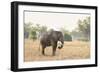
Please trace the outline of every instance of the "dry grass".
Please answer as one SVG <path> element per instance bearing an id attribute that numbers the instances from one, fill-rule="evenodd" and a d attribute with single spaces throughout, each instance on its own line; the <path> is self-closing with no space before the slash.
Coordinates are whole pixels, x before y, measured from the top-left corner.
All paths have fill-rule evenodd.
<path id="1" fill-rule="evenodd" d="M 45 61 L 50 60 L 57 60 L 72 59 L 85 59 L 90 58 L 90 43 L 88 42 L 76 41 L 68 42 L 64 42 L 64 46 L 61 50 L 57 49 L 56 54 L 55 56 L 52 56 L 52 48 L 51 47 L 47 47 L 45 50 L 46 57 L 45 55 L 44 57 L 41 53 L 41 47 L 39 51 L 39 41 L 36 40 L 36 41 L 31 40 L 27 39 L 25 39 L 25 44 L 24 48 L 25 46 L 24 53 L 24 60 L 25 62 L 30 61 L 40 61 L 44 60 L 42 61 L 47 60 Z"/>

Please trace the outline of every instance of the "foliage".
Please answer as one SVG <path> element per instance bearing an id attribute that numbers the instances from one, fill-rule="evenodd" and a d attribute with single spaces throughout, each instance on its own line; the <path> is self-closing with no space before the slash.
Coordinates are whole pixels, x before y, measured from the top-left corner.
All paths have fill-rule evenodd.
<path id="1" fill-rule="evenodd" d="M 31 28 L 32 23 L 28 22 L 30 23 L 24 24 L 24 38 L 29 38 L 29 34 L 31 30 L 30 28 Z"/>
<path id="2" fill-rule="evenodd" d="M 72 41 L 72 38 L 70 34 L 66 33 L 64 35 L 64 41 Z"/>
<path id="3" fill-rule="evenodd" d="M 41 33 L 47 31 L 47 27 L 45 26 L 40 26 L 40 24 L 33 25 L 33 24 L 29 22 L 30 23 L 26 23 L 24 26 L 24 38 L 29 38 L 34 40 L 37 39 L 37 32 Z"/>
<path id="4" fill-rule="evenodd" d="M 89 40 L 90 38 L 90 17 L 86 17 L 83 21 L 81 20 L 78 21 L 78 28 L 79 32 L 81 32 L 85 38 L 85 39 Z"/>
<path id="5" fill-rule="evenodd" d="M 37 31 L 32 30 L 30 33 L 30 38 L 34 40 L 37 39 L 36 32 Z"/>
<path id="6" fill-rule="evenodd" d="M 64 37 L 64 41 L 72 41 L 72 37 L 69 31 L 67 30 L 63 27 L 59 29 L 61 30 L 60 31 L 63 33 Z"/>
<path id="7" fill-rule="evenodd" d="M 78 40 L 80 40 L 85 41 L 83 40 L 87 41 L 85 40 L 89 41 L 90 39 L 90 17 L 86 17 L 84 20 L 80 20 L 79 18 L 77 25 L 78 24 L 77 28 L 76 28 L 71 32 L 68 31 L 68 29 L 67 31 L 65 27 L 61 27 L 60 31 L 62 32 L 64 36 L 64 40 L 67 41 L 72 41 L 72 39 L 75 40 L 73 39 Z M 41 27 L 41 24 L 36 24 L 34 25 L 33 23 L 29 22 L 30 23 L 26 23 L 24 26 L 24 38 L 29 38 L 33 39 L 33 40 L 38 38 L 38 33 L 39 35 L 39 36 L 44 32 L 46 32 L 48 28 L 47 27 L 47 26 L 42 25 Z M 54 30 L 52 29 L 48 30 L 50 31 Z"/>

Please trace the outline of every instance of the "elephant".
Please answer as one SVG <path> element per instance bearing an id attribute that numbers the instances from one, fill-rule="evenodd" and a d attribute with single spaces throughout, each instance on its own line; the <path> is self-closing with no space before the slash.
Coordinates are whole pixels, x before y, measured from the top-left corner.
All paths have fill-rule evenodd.
<path id="1" fill-rule="evenodd" d="M 53 51 L 52 55 L 55 56 L 56 49 L 58 48 L 59 49 L 63 48 L 64 42 L 64 37 L 62 32 L 60 31 L 53 31 L 55 30 L 51 31 L 45 32 L 41 35 L 40 42 L 40 43 L 42 47 L 42 55 L 45 55 L 45 48 L 49 46 L 52 46 Z"/>

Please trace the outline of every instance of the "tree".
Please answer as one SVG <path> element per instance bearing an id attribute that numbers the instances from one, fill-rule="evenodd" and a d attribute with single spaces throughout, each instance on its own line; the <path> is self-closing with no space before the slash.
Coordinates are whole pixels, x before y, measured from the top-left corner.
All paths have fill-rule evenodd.
<path id="1" fill-rule="evenodd" d="M 34 40 L 38 37 L 36 36 L 37 34 L 36 35 L 37 27 L 34 26 L 33 23 L 29 22 L 30 23 L 25 23 L 24 26 L 24 36 L 25 38 L 29 38 Z"/>
<path id="2" fill-rule="evenodd" d="M 41 26 L 40 31 L 42 32 L 46 32 L 47 31 L 47 27 L 45 26 Z"/>
<path id="3" fill-rule="evenodd" d="M 59 29 L 61 30 L 60 31 L 63 33 L 64 37 L 64 41 L 72 41 L 72 37 L 69 31 L 67 30 L 63 27 Z"/>
<path id="4" fill-rule="evenodd" d="M 35 30 L 32 30 L 31 33 L 31 37 L 30 38 L 34 40 L 37 39 L 37 35 Z"/>
<path id="5" fill-rule="evenodd" d="M 67 31 L 65 27 L 61 27 L 60 30 L 63 34 L 67 33 L 70 34 L 70 33 L 68 30 Z"/>
<path id="6" fill-rule="evenodd" d="M 90 40 L 90 17 L 86 17 L 83 21 L 81 20 L 78 21 L 78 27 L 79 33 L 80 31 L 83 35 L 85 39 Z"/>
<path id="7" fill-rule="evenodd" d="M 72 36 L 70 34 L 66 33 L 64 35 L 64 41 L 72 41 Z"/>
<path id="8" fill-rule="evenodd" d="M 29 23 L 25 23 L 24 26 L 24 38 L 29 38 L 30 30 L 31 32 L 31 27 L 32 23 L 30 21 Z"/>

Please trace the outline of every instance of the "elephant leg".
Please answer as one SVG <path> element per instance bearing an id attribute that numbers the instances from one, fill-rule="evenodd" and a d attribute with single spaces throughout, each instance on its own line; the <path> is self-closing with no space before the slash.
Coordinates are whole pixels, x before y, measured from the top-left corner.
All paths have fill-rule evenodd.
<path id="1" fill-rule="evenodd" d="M 45 55 L 45 48 L 47 47 L 43 46 L 42 47 L 42 55 Z"/>
<path id="2" fill-rule="evenodd" d="M 57 48 L 56 44 L 54 47 L 53 45 L 53 56 L 55 56 L 56 50 L 56 46 Z"/>

